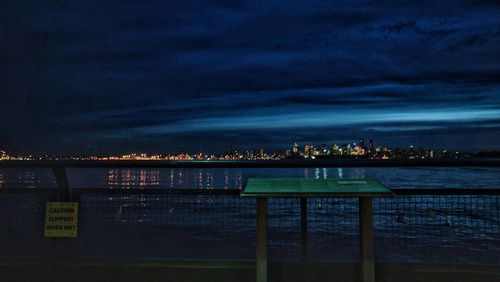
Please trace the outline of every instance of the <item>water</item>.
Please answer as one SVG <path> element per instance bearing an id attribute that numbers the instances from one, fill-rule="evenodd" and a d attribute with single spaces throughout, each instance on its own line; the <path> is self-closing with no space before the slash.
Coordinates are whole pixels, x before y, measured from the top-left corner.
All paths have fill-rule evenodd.
<path id="1" fill-rule="evenodd" d="M 147 187 L 156 188 L 184 188 L 207 189 L 242 189 L 249 177 L 285 177 L 308 178 L 377 178 L 389 188 L 500 188 L 500 168 L 473 167 L 467 168 L 425 168 L 285 168 L 281 169 L 231 168 L 203 169 L 193 168 L 156 169 L 124 168 L 67 169 L 67 172 L 71 187 L 78 188 L 143 188 Z M 50 169 L 5 169 L 0 169 L 0 188 L 25 187 L 25 188 L 52 187 L 56 186 L 54 177 Z"/>

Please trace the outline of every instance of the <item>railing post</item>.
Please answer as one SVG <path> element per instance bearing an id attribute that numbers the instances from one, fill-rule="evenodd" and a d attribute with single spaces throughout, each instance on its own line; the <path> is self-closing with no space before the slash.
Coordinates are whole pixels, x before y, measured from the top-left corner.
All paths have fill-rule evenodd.
<path id="1" fill-rule="evenodd" d="M 370 198 L 360 197 L 359 200 L 359 219 L 360 241 L 360 245 L 362 265 L 362 282 L 374 282 L 375 280 L 374 248 L 373 238 L 372 207 L 372 199 Z"/>
<path id="2" fill-rule="evenodd" d="M 300 202 L 301 224 L 301 252 L 302 262 L 306 262 L 308 258 L 308 235 L 307 214 L 307 198 L 300 198 Z"/>
<path id="3" fill-rule="evenodd" d="M 53 166 L 52 169 L 53 172 L 56 180 L 57 186 L 57 200 L 60 201 L 70 201 L 71 199 L 71 193 L 67 176 L 65 169 L 63 166 Z"/>
<path id="4" fill-rule="evenodd" d="M 256 282 L 268 282 L 268 274 L 267 270 L 268 266 L 267 255 L 267 202 L 267 198 L 263 198 L 259 197 L 257 200 L 257 249 L 256 256 L 257 260 L 256 265 Z"/>
<path id="5" fill-rule="evenodd" d="M 71 201 L 71 193 L 69 183 L 66 172 L 64 166 L 53 166 L 51 167 L 55 177 L 57 185 L 57 201 L 62 202 L 67 202 Z M 52 245 L 54 256 L 63 259 L 75 257 L 75 248 L 74 241 L 69 238 L 51 238 Z"/>

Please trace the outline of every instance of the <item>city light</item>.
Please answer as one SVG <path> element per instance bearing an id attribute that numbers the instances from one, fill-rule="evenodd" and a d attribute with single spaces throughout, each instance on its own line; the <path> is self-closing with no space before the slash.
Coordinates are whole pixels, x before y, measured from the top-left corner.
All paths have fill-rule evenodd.
<path id="1" fill-rule="evenodd" d="M 381 160 L 388 159 L 423 159 L 446 158 L 463 158 L 493 154 L 496 152 L 483 152 L 475 154 L 464 152 L 450 151 L 446 149 L 440 150 L 433 149 L 415 148 L 412 144 L 405 148 L 393 148 L 376 144 L 370 139 L 367 145 L 362 137 L 358 142 L 339 144 L 326 145 L 326 144 L 315 145 L 307 143 L 303 145 L 295 143 L 288 149 L 273 151 L 266 151 L 263 147 L 259 147 L 255 150 L 238 151 L 232 146 L 223 153 L 215 154 L 216 153 L 202 152 L 192 153 L 184 152 L 173 154 L 163 154 L 131 153 L 119 155 L 87 155 L 71 156 L 38 154 L 22 155 L 9 155 L 6 151 L 0 150 L 0 160 L 82 160 L 105 161 L 237 161 L 246 160 L 250 161 L 263 160 L 273 160 L 304 159 L 314 160 L 325 159 L 377 159 Z"/>

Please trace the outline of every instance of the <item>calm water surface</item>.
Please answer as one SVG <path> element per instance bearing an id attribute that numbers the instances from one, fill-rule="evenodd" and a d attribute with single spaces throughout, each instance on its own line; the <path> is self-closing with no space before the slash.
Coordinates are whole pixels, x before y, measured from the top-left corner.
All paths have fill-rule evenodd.
<path id="1" fill-rule="evenodd" d="M 323 178 L 375 178 L 380 180 L 387 186 L 391 188 L 500 188 L 500 168 L 473 168 L 288 168 L 280 169 L 232 168 L 200 169 L 196 168 L 152 169 L 131 168 L 117 169 L 98 168 L 92 169 L 68 169 L 67 171 L 71 187 L 79 188 L 144 188 L 148 187 L 159 188 L 231 189 L 242 189 L 249 177 L 290 177 L 316 179 Z M 10 169 L 0 169 L 0 188 L 19 187 L 54 187 L 56 182 L 50 169 Z"/>

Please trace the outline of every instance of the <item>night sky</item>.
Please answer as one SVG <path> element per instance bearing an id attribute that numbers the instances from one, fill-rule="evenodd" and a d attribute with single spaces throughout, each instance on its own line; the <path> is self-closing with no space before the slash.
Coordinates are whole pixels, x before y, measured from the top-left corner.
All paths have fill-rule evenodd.
<path id="1" fill-rule="evenodd" d="M 196 152 L 200 151 L 221 152 L 229 144 L 241 149 L 288 149 L 295 143 L 328 144 L 353 142 L 361 137 L 374 140 L 375 144 L 397 147 L 409 146 L 479 151 L 500 149 L 500 1 L 494 1 L 412 1 L 293 1 L 112 1 L 29 1 L 14 0 L 0 2 L 0 149 L 17 154 L 33 153 L 90 154 L 140 152 L 172 153 L 182 151 Z"/>

